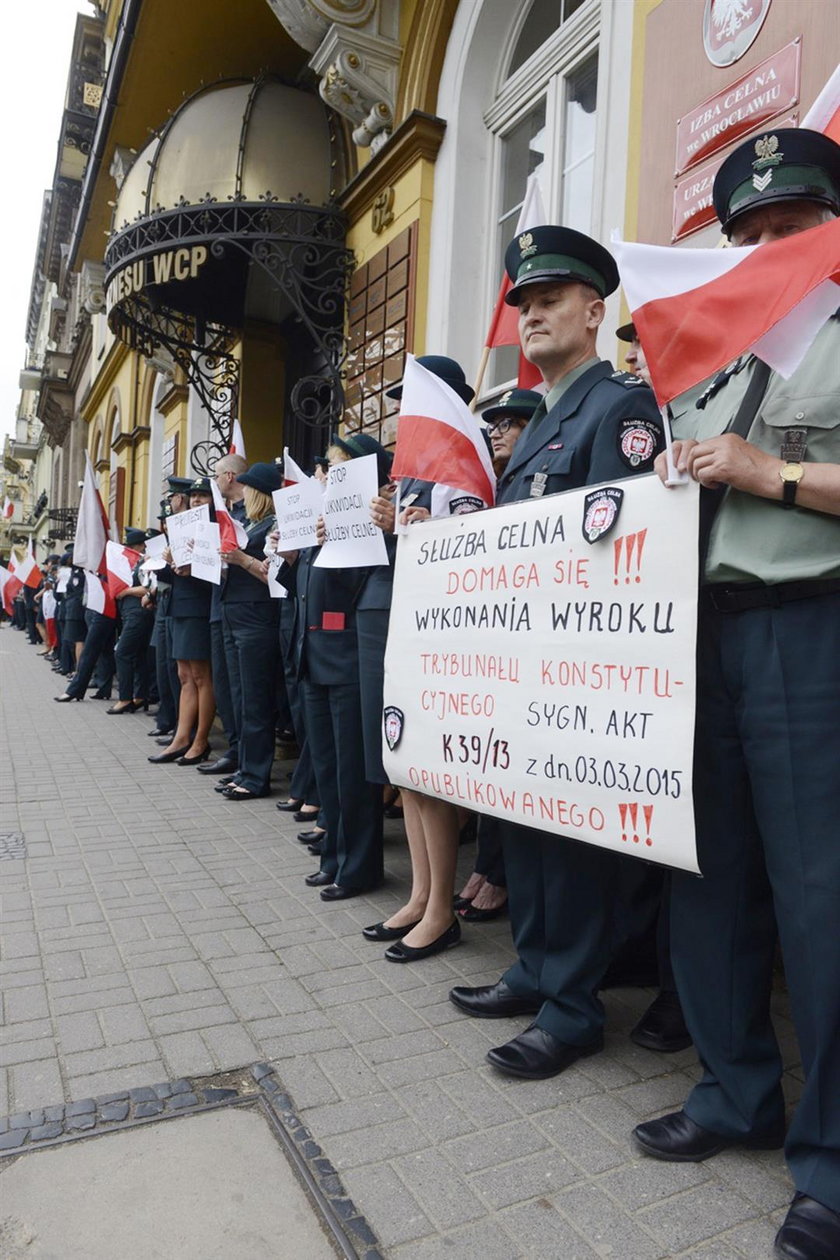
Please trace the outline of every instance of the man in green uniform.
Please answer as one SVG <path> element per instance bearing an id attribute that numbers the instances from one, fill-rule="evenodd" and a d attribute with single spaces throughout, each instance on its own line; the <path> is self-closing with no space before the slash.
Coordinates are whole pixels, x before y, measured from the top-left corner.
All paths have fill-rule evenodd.
<path id="1" fill-rule="evenodd" d="M 682 1110 L 637 1127 L 635 1137 L 644 1153 L 670 1161 L 701 1161 L 729 1146 L 784 1147 L 797 1193 L 776 1240 L 776 1254 L 794 1260 L 836 1260 L 840 1253 L 840 848 L 836 832 L 840 803 L 840 324 L 836 312 L 825 324 L 798 369 L 786 381 L 750 355 L 717 377 L 689 419 L 682 417 L 676 464 L 702 485 L 708 537 L 699 617 L 697 738 L 694 791 L 701 879 L 673 872 L 672 956 L 685 1015 L 704 1070 Z M 761 245 L 814 228 L 840 213 L 840 146 L 817 132 L 787 130 L 739 145 L 722 166 L 713 185 L 715 209 L 733 245 Z M 777 923 L 805 1078 L 802 1095 L 785 1139 L 782 1062 L 770 1018 L 770 995 Z"/>

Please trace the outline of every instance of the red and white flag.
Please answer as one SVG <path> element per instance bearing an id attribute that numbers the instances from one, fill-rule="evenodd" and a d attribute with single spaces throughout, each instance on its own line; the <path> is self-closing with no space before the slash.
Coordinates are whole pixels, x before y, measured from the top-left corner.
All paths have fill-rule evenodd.
<path id="1" fill-rule="evenodd" d="M 97 612 L 109 618 L 116 618 L 117 610 L 115 601 L 107 587 L 104 579 L 98 575 L 89 571 L 85 571 L 85 605 L 87 609 Z"/>
<path id="2" fill-rule="evenodd" d="M 5 495 L 2 515 L 4 519 L 12 519 L 14 512 L 14 502 L 7 496 Z"/>
<path id="3" fill-rule="evenodd" d="M 823 133 L 836 142 L 840 144 L 840 65 L 838 65 L 800 125 L 805 128 Z"/>
<path id="4" fill-rule="evenodd" d="M 34 558 L 31 537 L 27 543 L 27 549 L 23 560 L 16 564 L 14 570 L 15 575 L 22 584 L 31 588 L 36 589 L 40 583 L 43 575 Z"/>
<path id="5" fill-rule="evenodd" d="M 464 402 L 444 381 L 417 362 L 415 356 L 408 354 L 406 358 L 396 445 L 391 475 L 395 480 L 404 477 L 442 483 L 479 498 L 489 507 L 495 502 L 495 476 L 489 451 L 479 422 Z"/>
<path id="6" fill-rule="evenodd" d="M 235 454 L 247 459 L 245 447 L 244 439 L 240 423 L 238 419 L 234 419 L 233 424 L 229 454 Z"/>
<path id="7" fill-rule="evenodd" d="M 283 465 L 284 487 L 295 485 L 310 479 L 299 466 L 290 455 L 288 447 L 284 447 Z"/>
<path id="8" fill-rule="evenodd" d="M 840 303 L 840 218 L 792 236 L 760 246 L 697 250 L 626 243 L 614 240 L 612 245 L 633 321 L 646 356 L 654 391 L 661 406 L 721 369 L 738 356 L 750 351 L 787 379 L 799 365 L 820 329 Z"/>
<path id="9" fill-rule="evenodd" d="M 511 345 L 520 347 L 518 325 L 518 308 L 505 303 L 505 298 L 514 284 L 505 272 L 500 286 L 489 329 L 485 341 L 485 346 L 489 348 Z M 515 235 L 519 235 L 533 227 L 547 224 L 547 219 L 537 173 L 528 177 L 525 195 L 518 220 Z M 544 383 L 539 370 L 525 358 L 520 349 L 518 374 L 518 387 L 532 389 Z"/>
<path id="10" fill-rule="evenodd" d="M 24 584 L 16 577 L 10 560 L 9 569 L 0 566 L 0 598 L 7 614 L 11 617 L 13 613 L 13 601 Z"/>
<path id="11" fill-rule="evenodd" d="M 110 524 L 97 487 L 93 468 L 88 454 L 86 452 L 84 480 L 80 501 L 74 546 L 73 564 L 94 573 L 102 572 L 104 566 L 105 548 L 109 536 Z"/>
<path id="12" fill-rule="evenodd" d="M 227 508 L 214 478 L 210 478 L 210 482 L 215 512 L 216 521 L 219 526 L 220 534 L 220 551 L 230 551 L 247 547 L 248 542 L 248 536 L 243 526 L 231 516 Z"/>
<path id="13" fill-rule="evenodd" d="M 116 598 L 119 592 L 134 586 L 133 571 L 134 567 L 141 559 L 140 553 L 133 549 L 109 540 L 106 544 L 105 559 L 108 589 L 112 597 Z"/>

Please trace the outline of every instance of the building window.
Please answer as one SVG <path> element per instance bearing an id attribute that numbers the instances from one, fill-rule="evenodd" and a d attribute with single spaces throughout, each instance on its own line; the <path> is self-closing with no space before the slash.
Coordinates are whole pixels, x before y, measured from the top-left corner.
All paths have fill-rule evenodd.
<path id="1" fill-rule="evenodd" d="M 598 0 L 534 0 L 514 40 L 501 87 L 485 118 L 495 145 L 495 270 L 487 279 L 488 302 L 492 304 L 502 274 L 505 249 L 516 229 L 528 176 L 537 172 L 548 219 L 587 233 L 592 230 L 598 67 Z M 511 382 L 517 376 L 518 348 L 504 347 L 492 351 L 485 381 L 485 392 Z"/>

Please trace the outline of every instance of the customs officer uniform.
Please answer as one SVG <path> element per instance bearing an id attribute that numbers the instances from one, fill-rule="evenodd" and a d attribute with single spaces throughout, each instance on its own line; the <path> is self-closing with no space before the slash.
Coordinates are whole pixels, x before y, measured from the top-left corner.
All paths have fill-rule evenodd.
<path id="1" fill-rule="evenodd" d="M 238 738 L 235 714 L 224 642 L 224 633 L 222 615 L 222 593 L 227 574 L 224 570 L 221 583 L 212 585 L 210 621 L 212 676 L 217 711 L 228 745 L 227 751 L 208 765 L 198 767 L 199 773 L 212 775 L 234 773 L 238 768 Z M 239 500 L 230 504 L 228 513 L 238 523 L 244 525 L 246 520 L 244 501 Z"/>
<path id="2" fill-rule="evenodd" d="M 507 822 L 502 827 L 509 907 L 517 960 L 496 986 L 452 989 L 452 1002 L 478 1017 L 534 1013 L 535 1024 L 512 1042 L 489 1053 L 490 1062 L 513 1075 L 534 1078 L 554 1075 L 579 1057 L 602 1048 L 604 1013 L 596 992 L 610 958 L 617 891 L 625 895 L 628 881 L 645 879 L 645 867 L 598 846 L 581 843 Z M 567 372 L 549 391 L 516 444 L 497 488 L 498 506 L 653 471 L 654 458 L 664 446 L 661 419 L 652 391 L 635 376 L 615 370 L 609 363 L 593 357 Z M 590 285 L 601 298 L 618 288 L 618 274 L 611 254 L 589 238 L 566 228 L 537 227 L 510 244 L 505 263 L 514 285 L 506 300 L 515 305 L 526 286 L 534 283 L 575 282 Z"/>
<path id="3" fill-rule="evenodd" d="M 148 651 L 155 620 L 155 613 L 142 605 L 142 596 L 126 595 L 117 602 L 122 625 L 115 651 L 119 701 L 126 702 L 141 699 L 148 703 L 149 690 Z M 144 544 L 148 537 L 159 536 L 159 531 L 126 528 L 126 546 L 135 548 Z M 139 560 L 132 571 L 132 585 L 138 587 L 142 585 Z M 128 708 L 108 711 L 117 713 L 130 712 Z"/>
<path id="4" fill-rule="evenodd" d="M 169 582 L 161 579 L 161 569 L 155 572 L 155 619 L 150 644 L 153 653 L 158 695 L 158 708 L 155 725 L 148 734 L 153 736 L 167 734 L 175 730 L 177 719 L 180 684 L 177 692 L 173 692 L 172 670 L 177 681 L 177 670 L 171 658 L 167 658 L 166 625 L 171 595 L 171 586 Z M 168 497 L 160 501 L 159 523 L 163 524 L 171 513 Z"/>
<path id="5" fill-rule="evenodd" d="M 688 1097 L 684 1110 L 637 1127 L 636 1137 L 644 1152 L 666 1160 L 703 1159 L 730 1145 L 779 1146 L 784 1138 L 783 1066 L 769 1012 L 777 924 L 805 1080 L 784 1147 L 797 1194 L 775 1243 L 777 1255 L 803 1260 L 840 1256 L 840 846 L 837 835 L 840 799 L 840 517 L 820 482 L 840 460 L 840 323 L 836 314 L 825 323 L 797 370 L 786 381 L 752 356 L 716 380 L 686 433 L 702 442 L 730 431 L 738 438 L 726 450 L 739 453 L 741 439 L 762 454 L 749 458 L 768 473 L 761 494 L 726 487 L 708 533 L 698 635 L 698 703 L 694 790 L 701 881 L 674 871 L 672 925 L 673 962 L 685 1014 L 703 1066 L 703 1076 Z M 791 215 L 800 215 L 795 231 L 827 232 L 808 203 L 840 213 L 840 146 L 817 132 L 785 130 L 746 142 L 731 154 L 716 176 L 712 198 L 724 228 L 749 242 L 750 233 L 777 238 Z M 799 505 L 810 483 L 820 509 Z"/>

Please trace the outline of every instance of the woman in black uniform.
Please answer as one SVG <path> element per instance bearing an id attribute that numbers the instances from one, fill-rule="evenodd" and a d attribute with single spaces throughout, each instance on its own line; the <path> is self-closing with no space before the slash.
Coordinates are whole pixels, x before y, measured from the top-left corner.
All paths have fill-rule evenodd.
<path id="1" fill-rule="evenodd" d="M 275 523 L 272 492 L 283 487 L 282 471 L 276 464 L 256 463 L 236 478 L 245 488 L 247 546 L 222 552 L 222 558 L 229 566 L 222 594 L 222 623 L 235 720 L 238 732 L 239 769 L 221 795 L 234 802 L 268 796 L 275 744 L 276 686 L 279 663 L 279 602 L 270 596 L 264 564 L 266 540 Z"/>
<path id="2" fill-rule="evenodd" d="M 155 620 L 155 612 L 141 601 L 148 592 L 141 582 L 140 566 L 143 558 L 142 552 L 147 538 L 158 536 L 161 531 L 126 528 L 126 546 L 141 551 L 132 573 L 132 586 L 116 594 L 122 627 L 115 651 L 119 701 L 106 712 L 110 715 L 118 715 L 148 708 L 149 688 L 149 646 Z"/>
<path id="3" fill-rule="evenodd" d="M 154 764 L 174 762 L 183 766 L 195 765 L 207 759 L 210 750 L 209 734 L 215 714 L 215 699 L 212 685 L 209 617 L 212 591 L 209 582 L 191 576 L 189 565 L 162 571 L 161 576 L 172 583 L 170 609 L 173 655 L 177 663 L 180 686 L 177 727 L 169 747 L 159 755 L 147 758 Z M 209 506 L 212 515 L 212 494 L 208 478 L 201 478 L 194 482 L 190 494 L 190 508 Z M 172 553 L 165 553 L 170 562 Z"/>

